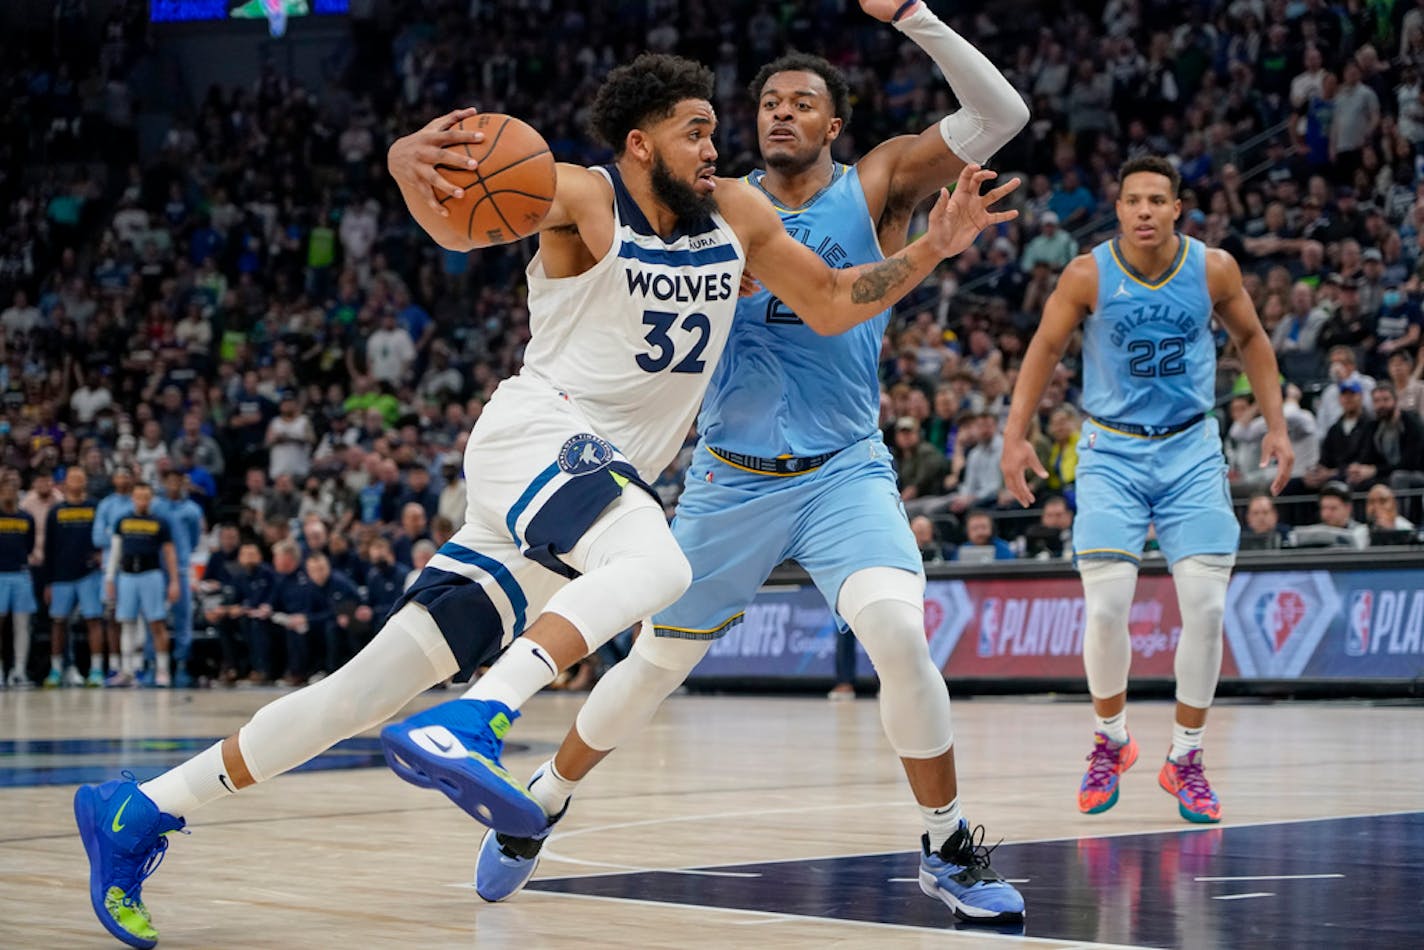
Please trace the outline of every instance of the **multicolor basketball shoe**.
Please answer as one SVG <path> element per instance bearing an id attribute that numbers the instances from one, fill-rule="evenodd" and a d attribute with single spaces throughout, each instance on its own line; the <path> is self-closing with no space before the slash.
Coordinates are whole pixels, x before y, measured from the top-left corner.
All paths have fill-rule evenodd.
<path id="1" fill-rule="evenodd" d="M 501 765 L 502 739 L 519 714 L 498 702 L 462 699 L 445 702 L 381 730 L 380 736 L 387 764 L 404 780 L 420 787 L 439 790 L 480 823 L 510 836 L 533 837 L 548 827 L 549 820 L 540 803 Z"/>
<path id="2" fill-rule="evenodd" d="M 1095 732 L 1094 748 L 1087 758 L 1089 766 L 1083 777 L 1078 794 L 1078 805 L 1081 812 L 1088 814 L 1102 813 L 1114 806 L 1119 798 L 1119 777 L 1134 764 L 1138 756 L 1138 746 L 1130 735 L 1125 743 L 1114 743 L 1105 733 Z"/>
<path id="3" fill-rule="evenodd" d="M 1193 823 L 1215 823 L 1221 821 L 1221 806 L 1218 798 L 1205 777 L 1201 749 L 1194 749 L 1178 760 L 1167 758 L 1158 775 L 1159 786 L 1176 798 L 1181 817 Z"/>
<path id="4" fill-rule="evenodd" d="M 1021 893 L 989 866 L 993 847 L 983 847 L 984 828 L 981 824 L 971 831 L 966 821 L 961 820 L 959 828 L 937 852 L 930 852 L 928 835 L 922 835 L 922 849 L 919 881 L 922 892 L 945 903 L 963 921 L 979 924 L 1004 924 L 1023 923 L 1024 903 Z"/>
<path id="5" fill-rule="evenodd" d="M 132 774 L 125 772 L 123 781 L 113 781 L 98 785 L 83 785 L 74 793 L 74 814 L 90 865 L 90 903 L 103 926 L 118 939 L 135 948 L 154 948 L 159 935 L 142 900 L 141 889 L 145 880 L 155 872 L 168 848 L 168 834 L 184 829 L 185 820 L 160 811 L 153 801 L 140 791 Z"/>
<path id="6" fill-rule="evenodd" d="M 478 855 L 475 876 L 475 888 L 478 895 L 487 902 L 500 902 L 519 892 L 528 882 L 537 868 L 541 849 L 552 828 L 566 813 L 572 798 L 566 800 L 559 812 L 548 819 L 546 827 L 533 837 L 517 837 L 490 830 L 484 835 Z M 543 773 L 542 767 L 529 781 L 529 789 L 533 789 Z"/>

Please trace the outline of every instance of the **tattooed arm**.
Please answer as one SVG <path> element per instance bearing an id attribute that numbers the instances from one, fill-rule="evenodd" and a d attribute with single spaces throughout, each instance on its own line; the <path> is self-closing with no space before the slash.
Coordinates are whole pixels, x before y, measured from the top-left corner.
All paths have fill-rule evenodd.
<path id="1" fill-rule="evenodd" d="M 815 253 L 787 235 L 774 209 L 764 196 L 741 181 L 719 180 L 718 199 L 721 211 L 744 247 L 749 272 L 814 330 L 823 335 L 839 334 L 889 308 L 917 285 L 945 258 L 965 250 L 985 227 L 1015 218 L 1016 211 L 993 212 L 988 209 L 1018 186 L 1017 178 L 981 196 L 979 188 L 996 174 L 970 164 L 961 175 L 953 199 L 943 190 L 930 216 L 928 231 L 921 239 L 883 261 L 842 270 L 831 269 Z"/>

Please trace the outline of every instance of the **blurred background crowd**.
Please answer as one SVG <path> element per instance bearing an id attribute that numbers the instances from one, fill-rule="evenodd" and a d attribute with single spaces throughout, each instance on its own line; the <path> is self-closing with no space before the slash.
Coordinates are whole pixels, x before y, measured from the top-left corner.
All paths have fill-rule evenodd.
<path id="1" fill-rule="evenodd" d="M 353 0 L 345 37 L 319 67 L 320 82 L 298 81 L 275 55 L 249 84 L 191 89 L 163 53 L 183 38 L 150 23 L 147 1 L 62 0 L 11 38 L 0 83 L 0 476 L 40 532 L 27 561 L 45 620 L 44 524 L 69 470 L 83 470 L 87 497 L 126 496 L 135 478 L 201 511 L 201 530 L 178 546 L 195 579 L 192 626 L 220 648 L 174 674 L 292 684 L 329 671 L 364 641 L 410 575 L 464 520 L 462 447 L 497 382 L 517 370 L 529 334 L 523 275 L 534 241 L 465 255 L 442 251 L 413 224 L 383 166 L 388 143 L 457 105 L 520 114 L 543 131 L 559 160 L 595 164 L 611 158 L 581 130 L 591 93 L 608 69 L 646 49 L 684 53 L 715 69 L 721 173 L 742 174 L 757 162 L 749 77 L 788 47 L 821 53 L 850 75 L 855 114 L 834 152 L 847 162 L 892 135 L 918 132 L 956 106 L 943 79 L 919 50 L 848 0 L 640 0 L 555 4 L 547 0 Z M 1113 233 L 1117 165 L 1144 152 L 1170 156 L 1183 175 L 1181 232 L 1232 251 L 1280 359 L 1297 466 L 1283 502 L 1260 494 L 1273 473 L 1258 468 L 1262 424 L 1228 339 L 1218 335 L 1220 416 L 1247 547 L 1414 542 L 1424 470 L 1421 304 L 1424 285 L 1424 0 L 1244 0 L 930 4 L 999 64 L 1032 108 L 1030 126 L 995 159 L 999 170 L 1024 176 L 1019 218 L 947 264 L 898 307 L 881 355 L 881 419 L 925 560 L 1070 556 L 1081 366 L 1072 346 L 1039 408 L 1035 437 L 1050 478 L 1034 486 L 1042 504 L 1024 513 L 1001 491 L 998 438 L 1020 359 L 1058 272 L 1076 254 Z M 672 512 L 687 453 L 655 485 Z M 62 683 L 72 658 L 66 653 L 48 674 Z"/>

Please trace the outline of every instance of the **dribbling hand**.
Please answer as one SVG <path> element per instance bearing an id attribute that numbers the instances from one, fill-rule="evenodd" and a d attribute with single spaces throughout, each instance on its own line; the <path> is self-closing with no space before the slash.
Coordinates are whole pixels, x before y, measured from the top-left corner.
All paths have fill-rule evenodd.
<path id="1" fill-rule="evenodd" d="M 1022 182 L 1017 177 L 984 194 L 980 194 L 980 187 L 997 176 L 997 172 L 970 163 L 962 171 L 953 195 L 943 188 L 929 216 L 929 227 L 924 239 L 930 241 L 943 258 L 955 256 L 969 247 L 983 230 L 991 226 L 1014 220 L 1018 215 L 1018 210 L 991 211 L 991 207 L 1017 189 Z"/>
<path id="2" fill-rule="evenodd" d="M 1001 458 L 1001 469 L 1006 489 L 1025 509 L 1033 504 L 1035 496 L 1028 487 L 1024 470 L 1031 470 L 1041 478 L 1047 479 L 1048 475 L 1031 443 L 1027 439 L 1021 438 L 1004 442 Z"/>
<path id="3" fill-rule="evenodd" d="M 454 129 L 455 124 L 479 113 L 475 108 L 463 108 L 451 112 L 432 121 L 420 130 L 396 140 L 388 150 L 387 161 L 389 172 L 398 183 L 424 190 L 431 210 L 445 218 L 449 212 L 438 200 L 440 195 L 463 196 L 463 189 L 450 182 L 439 173 L 436 166 L 447 165 L 475 170 L 477 162 L 456 151 L 446 151 L 460 145 L 480 143 L 484 138 L 484 133 Z"/>

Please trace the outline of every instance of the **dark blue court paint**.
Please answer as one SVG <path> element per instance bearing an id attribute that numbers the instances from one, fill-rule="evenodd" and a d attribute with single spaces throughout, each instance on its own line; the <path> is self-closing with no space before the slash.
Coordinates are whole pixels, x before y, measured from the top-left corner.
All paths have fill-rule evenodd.
<path id="1" fill-rule="evenodd" d="M 1019 886 L 1026 899 L 1025 936 L 1157 947 L 1424 948 L 1424 813 L 1382 816 L 1004 845 L 994 852 L 994 867 L 1007 878 L 1030 879 Z M 652 872 L 535 880 L 530 890 L 697 905 L 939 929 L 957 926 L 948 908 L 924 896 L 913 881 L 918 871 L 918 855 L 906 853 L 741 865 L 714 870 L 757 875 L 743 878 Z M 1289 875 L 1344 875 L 1295 879 L 1210 881 L 1197 879 Z"/>

